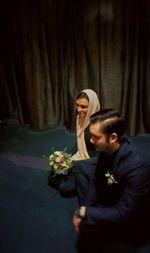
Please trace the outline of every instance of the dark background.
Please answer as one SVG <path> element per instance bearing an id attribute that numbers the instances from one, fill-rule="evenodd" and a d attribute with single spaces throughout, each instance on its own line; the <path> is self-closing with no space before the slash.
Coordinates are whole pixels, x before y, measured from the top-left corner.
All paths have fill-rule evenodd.
<path id="1" fill-rule="evenodd" d="M 75 97 L 79 91 L 85 88 L 90 88 L 95 90 L 100 98 L 101 108 L 108 107 L 114 107 L 120 111 L 125 118 L 127 123 L 127 133 L 133 135 L 140 133 L 150 132 L 150 70 L 150 2 L 145 0 L 130 1 L 110 0 L 75 0 L 58 0 L 54 1 L 50 0 L 16 0 L 12 1 L 4 0 L 0 7 L 0 120 L 5 121 L 15 121 L 20 124 L 24 124 L 28 123 L 33 129 L 41 129 L 52 128 L 62 126 L 72 129 L 75 124 L 75 112 L 74 103 Z"/>

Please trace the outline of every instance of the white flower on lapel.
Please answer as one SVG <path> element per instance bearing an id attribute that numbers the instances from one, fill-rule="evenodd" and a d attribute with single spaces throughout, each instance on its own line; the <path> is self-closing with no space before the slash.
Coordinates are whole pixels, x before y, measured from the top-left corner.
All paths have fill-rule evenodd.
<path id="1" fill-rule="evenodd" d="M 110 185 L 114 183 L 117 184 L 117 182 L 114 178 L 113 174 L 110 174 L 110 171 L 106 171 L 108 172 L 104 175 L 107 177 L 107 184 Z"/>

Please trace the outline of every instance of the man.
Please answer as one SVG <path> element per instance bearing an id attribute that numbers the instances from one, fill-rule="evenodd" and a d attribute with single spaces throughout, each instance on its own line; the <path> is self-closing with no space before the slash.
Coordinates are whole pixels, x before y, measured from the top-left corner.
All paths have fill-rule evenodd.
<path id="1" fill-rule="evenodd" d="M 113 243 L 119 241 L 123 241 L 133 243 L 138 245 L 146 241 L 149 233 L 146 232 L 146 224 L 148 228 L 150 221 L 149 215 L 150 207 L 150 162 L 141 156 L 132 142 L 127 138 L 123 137 L 125 130 L 125 123 L 117 111 L 113 109 L 104 109 L 92 115 L 90 119 L 90 125 L 91 143 L 95 144 L 96 149 L 100 152 L 99 157 L 94 160 L 81 162 L 76 164 L 76 170 L 77 184 L 79 199 L 79 209 L 75 213 L 73 217 L 73 225 L 77 233 L 79 233 L 78 248 L 78 252 L 101 252 L 100 250 Z"/>

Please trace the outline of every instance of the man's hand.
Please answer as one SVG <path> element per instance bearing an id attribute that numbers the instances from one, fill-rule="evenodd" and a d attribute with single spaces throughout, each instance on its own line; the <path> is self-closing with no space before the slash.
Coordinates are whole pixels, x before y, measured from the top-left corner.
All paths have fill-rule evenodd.
<path id="1" fill-rule="evenodd" d="M 79 229 L 81 223 L 83 218 L 85 217 L 86 207 L 85 206 L 81 206 L 80 209 L 76 210 L 76 211 L 73 217 L 72 222 L 76 232 L 79 233 L 80 232 Z"/>
<path id="2" fill-rule="evenodd" d="M 75 230 L 78 234 L 80 232 L 79 229 L 81 221 L 82 223 L 82 218 L 78 218 L 75 213 L 72 220 L 72 222 Z"/>

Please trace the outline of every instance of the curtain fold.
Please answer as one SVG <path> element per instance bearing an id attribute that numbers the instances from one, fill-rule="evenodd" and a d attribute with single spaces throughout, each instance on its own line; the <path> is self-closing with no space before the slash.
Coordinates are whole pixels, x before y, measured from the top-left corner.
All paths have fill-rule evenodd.
<path id="1" fill-rule="evenodd" d="M 0 96 L 0 109 L 0 119 L 2 120 L 8 117 L 16 117 L 21 124 L 30 123 L 31 127 L 39 129 L 51 128 L 64 125 L 68 128 L 73 128 L 75 125 L 75 111 L 74 100 L 79 91 L 86 88 L 90 88 L 96 91 L 100 99 L 101 104 L 101 108 L 108 107 L 113 107 L 119 110 L 125 118 L 127 123 L 127 132 L 130 136 L 139 133 L 150 132 L 150 70 L 150 15 L 149 13 L 150 5 L 149 1 L 145 0 L 141 1 L 97 0 L 90 1 L 86 0 L 69 1 L 59 0 L 54 1 L 50 0 L 36 1 L 14 0 L 10 7 L 7 1 L 1 6 L 0 13 L 1 18 L 0 27 L 1 36 L 0 47 L 0 87 L 2 92 Z"/>

